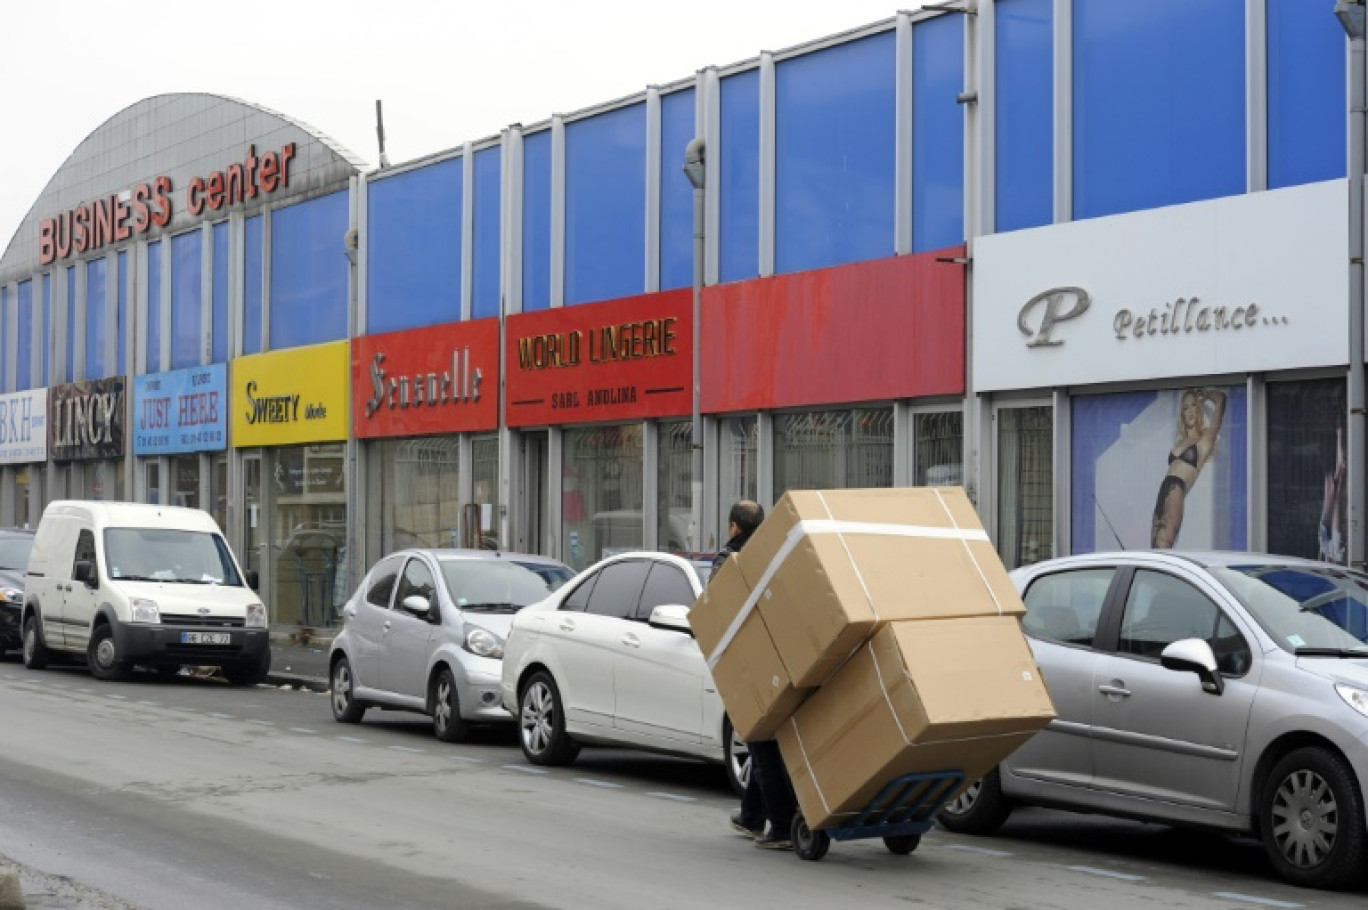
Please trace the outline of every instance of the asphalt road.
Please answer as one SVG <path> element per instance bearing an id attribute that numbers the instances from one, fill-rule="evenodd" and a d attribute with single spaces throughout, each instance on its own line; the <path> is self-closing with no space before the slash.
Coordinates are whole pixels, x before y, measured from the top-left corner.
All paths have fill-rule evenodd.
<path id="1" fill-rule="evenodd" d="M 524 763 L 510 728 L 481 731 L 467 744 L 439 744 L 424 717 L 371 711 L 360 727 L 335 724 L 325 694 L 276 688 L 234 689 L 215 680 L 185 678 L 100 684 L 79 667 L 29 672 L 11 658 L 0 664 L 0 856 L 104 895 L 109 903 L 80 905 L 41 895 L 34 907 L 242 908 L 617 908 L 844 907 L 1135 908 L 1363 907 L 1364 896 L 1301 891 L 1274 880 L 1257 845 L 1215 836 L 1037 810 L 1019 812 L 997 838 L 979 839 L 932 831 L 912 856 L 894 857 L 877 841 L 836 843 L 820 864 L 756 849 L 725 826 L 732 800 L 720 767 L 627 751 L 587 749 L 569 769 L 535 769 Z"/>

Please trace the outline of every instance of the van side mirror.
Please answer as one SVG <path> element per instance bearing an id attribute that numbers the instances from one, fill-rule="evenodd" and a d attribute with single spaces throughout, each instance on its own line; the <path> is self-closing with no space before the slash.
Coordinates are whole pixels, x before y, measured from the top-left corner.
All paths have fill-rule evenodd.
<path id="1" fill-rule="evenodd" d="M 79 560 L 75 562 L 73 574 L 74 580 L 82 583 L 89 587 L 96 587 L 98 584 L 94 569 L 94 563 L 88 560 Z"/>
<path id="2" fill-rule="evenodd" d="M 259 574 L 257 570 L 251 569 L 245 571 L 245 579 L 248 586 L 251 590 L 255 591 L 259 589 Z"/>
<path id="3" fill-rule="evenodd" d="M 1219 695 L 1223 694 L 1223 681 L 1217 667 L 1217 661 L 1209 644 L 1204 640 L 1196 638 L 1188 638 L 1173 642 L 1164 648 L 1160 656 L 1162 666 L 1166 669 L 1196 673 L 1201 681 L 1202 689 L 1210 694 Z"/>

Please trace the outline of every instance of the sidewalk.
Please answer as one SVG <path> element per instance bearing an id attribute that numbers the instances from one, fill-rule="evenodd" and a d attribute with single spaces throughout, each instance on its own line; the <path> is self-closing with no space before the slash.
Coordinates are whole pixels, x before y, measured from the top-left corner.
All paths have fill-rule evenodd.
<path id="1" fill-rule="evenodd" d="M 315 691 L 326 691 L 329 687 L 328 657 L 334 631 L 324 630 L 302 641 L 295 630 L 278 629 L 271 631 L 272 663 L 267 682 L 275 686 L 290 685 L 305 688 Z"/>

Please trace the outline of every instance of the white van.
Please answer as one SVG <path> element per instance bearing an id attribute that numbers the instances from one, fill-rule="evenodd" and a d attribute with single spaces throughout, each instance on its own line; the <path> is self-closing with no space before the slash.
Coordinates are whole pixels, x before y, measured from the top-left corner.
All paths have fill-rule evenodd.
<path id="1" fill-rule="evenodd" d="M 27 570 L 22 621 L 24 663 L 31 669 L 42 669 L 54 656 L 83 655 L 95 677 L 111 681 L 125 677 L 137 665 L 171 676 L 183 666 L 218 666 L 231 683 L 248 686 L 264 681 L 271 665 L 266 611 L 256 591 L 256 572 L 243 574 L 214 519 L 204 511 L 179 507 L 118 502 L 56 501 L 47 506 L 37 528 Z"/>

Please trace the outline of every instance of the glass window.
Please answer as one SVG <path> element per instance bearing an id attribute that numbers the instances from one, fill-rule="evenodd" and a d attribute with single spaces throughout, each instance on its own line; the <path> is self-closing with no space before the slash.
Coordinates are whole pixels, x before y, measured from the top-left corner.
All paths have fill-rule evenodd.
<path id="1" fill-rule="evenodd" d="M 212 226 L 211 327 L 211 363 L 225 363 L 228 358 L 229 279 L 229 226 L 227 222 L 220 222 Z"/>
<path id="2" fill-rule="evenodd" d="M 126 251 L 120 251 L 117 256 L 117 328 L 116 375 L 124 375 L 128 372 L 126 365 L 127 333 L 129 317 L 127 293 L 128 269 L 128 255 Z"/>
<path id="3" fill-rule="evenodd" d="M 171 487 L 169 504 L 191 508 L 200 508 L 199 482 L 200 478 L 200 456 L 196 454 L 180 454 L 172 457 L 170 461 L 170 473 Z"/>
<path id="4" fill-rule="evenodd" d="M 166 583 L 242 585 L 225 541 L 217 534 L 176 529 L 137 527 L 115 527 L 104 530 L 105 557 L 110 577 L 161 581 Z M 94 559 L 92 542 L 91 556 L 82 558 Z"/>
<path id="5" fill-rule="evenodd" d="M 0 569 L 15 570 L 26 573 L 34 539 L 32 535 L 24 534 L 15 534 L 0 537 Z"/>
<path id="6" fill-rule="evenodd" d="M 1245 607 L 1248 612 L 1282 648 L 1292 651 L 1302 648 L 1322 648 L 1364 650 L 1368 640 L 1368 605 L 1365 601 L 1368 577 L 1333 566 L 1307 567 L 1283 565 L 1251 564 L 1208 569 Z"/>
<path id="7" fill-rule="evenodd" d="M 757 486 L 758 419 L 753 416 L 724 418 L 719 421 L 718 480 L 718 511 L 725 536 L 726 518 L 732 505 L 742 499 L 757 500 Z M 722 542 L 715 542 L 711 548 L 718 549 Z"/>
<path id="8" fill-rule="evenodd" d="M 501 307 L 500 264 L 501 148 L 496 146 L 474 153 L 473 168 L 473 208 L 474 212 L 472 282 L 472 305 L 471 314 L 473 318 L 499 316 Z M 430 263 L 424 263 L 423 268 L 431 268 Z"/>
<path id="9" fill-rule="evenodd" d="M 210 512 L 221 529 L 227 530 L 228 526 L 227 508 L 228 494 L 228 458 L 226 453 L 218 453 L 210 456 Z"/>
<path id="10" fill-rule="evenodd" d="M 617 552 L 642 548 L 644 544 L 643 428 L 641 424 L 566 429 L 563 436 L 562 497 L 562 538 L 566 562 L 578 570 Z"/>
<path id="11" fill-rule="evenodd" d="M 378 495 L 378 502 L 372 503 L 379 517 L 382 555 L 410 547 L 448 547 L 457 544 L 457 530 L 460 523 L 459 442 L 455 436 L 384 440 L 372 444 L 379 464 L 380 482 L 372 488 Z"/>
<path id="12" fill-rule="evenodd" d="M 651 567 L 642 592 L 636 618 L 644 621 L 649 620 L 651 612 L 658 606 L 671 605 L 682 605 L 691 608 L 696 598 L 693 588 L 684 572 L 677 568 L 663 563 L 655 563 Z"/>
<path id="13" fill-rule="evenodd" d="M 162 306 L 161 299 L 162 241 L 155 241 L 147 245 L 147 268 L 146 291 L 147 297 L 145 338 L 146 342 L 146 374 L 162 372 L 164 368 L 161 359 L 161 320 Z"/>
<path id="14" fill-rule="evenodd" d="M 345 579 L 347 512 L 345 478 L 345 444 L 341 442 L 279 447 L 269 450 L 270 466 L 265 481 L 273 486 L 274 506 L 270 514 L 271 601 L 277 623 L 328 627 L 337 621 L 336 608 L 346 600 Z"/>
<path id="15" fill-rule="evenodd" d="M 998 409 L 998 522 L 997 549 L 1008 569 L 1050 558 L 1053 554 L 1053 423 L 1051 407 L 1022 407 Z"/>
<path id="16" fill-rule="evenodd" d="M 562 602 L 560 610 L 581 612 L 585 611 L 595 585 L 599 577 L 599 573 L 595 573 L 578 585 Z"/>
<path id="17" fill-rule="evenodd" d="M 891 407 L 839 410 L 775 415 L 774 483 L 776 496 L 788 490 L 891 487 L 893 480 L 893 413 Z"/>
<path id="18" fill-rule="evenodd" d="M 497 436 L 473 438 L 471 449 L 472 464 L 473 502 L 478 508 L 472 511 L 470 541 L 467 545 L 485 549 L 500 549 L 499 488 L 499 449 Z"/>
<path id="19" fill-rule="evenodd" d="M 1337 19 L 1318 6 L 1309 7 L 1303 0 L 1267 0 L 1268 185 L 1273 188 L 1344 177 L 1346 173 L 1346 84 L 1345 35 Z"/>
<path id="20" fill-rule="evenodd" d="M 263 216 L 258 215 L 246 218 L 244 226 L 244 288 L 243 293 L 244 305 L 241 350 L 244 355 L 260 353 L 262 349 L 264 275 L 264 241 Z"/>
<path id="21" fill-rule="evenodd" d="M 105 353 L 108 336 L 106 290 L 107 262 L 103 257 L 86 262 L 85 349 L 85 365 L 83 379 L 104 379 L 109 374 Z"/>
<path id="22" fill-rule="evenodd" d="M 402 557 L 392 557 L 383 560 L 375 567 L 367 580 L 366 599 L 368 603 L 381 608 L 388 608 L 402 561 Z"/>
<path id="23" fill-rule="evenodd" d="M 949 15 L 918 23 L 913 30 L 913 237 L 913 251 L 936 250 L 964 242 L 963 214 L 964 180 L 964 112 L 957 98 L 964 86 L 964 16 Z"/>
<path id="24" fill-rule="evenodd" d="M 124 499 L 124 480 L 121 462 L 115 460 L 85 461 L 81 466 L 84 498 L 92 500 L 103 500 L 120 501 Z"/>
<path id="25" fill-rule="evenodd" d="M 775 263 L 777 272 L 783 273 L 891 256 L 894 252 L 895 194 L 896 40 L 890 31 L 780 61 L 775 67 Z M 954 137 L 938 136 L 936 142 L 947 145 L 960 143 L 958 132 Z M 960 87 L 958 80 L 950 102 Z"/>
<path id="26" fill-rule="evenodd" d="M 567 305 L 641 294 L 644 290 L 646 129 L 644 104 L 636 104 L 568 123 L 565 128 L 565 255 L 564 294 Z"/>
<path id="27" fill-rule="evenodd" d="M 66 269 L 66 316 L 65 365 L 64 370 L 65 382 L 69 383 L 74 381 L 76 377 L 75 362 L 77 350 L 76 341 L 78 336 L 77 321 L 76 268 L 72 266 Z"/>
<path id="28" fill-rule="evenodd" d="M 87 529 L 82 529 L 79 533 L 74 553 L 73 566 L 73 578 L 75 574 L 75 564 L 83 561 L 90 562 L 93 568 L 96 561 L 96 554 L 93 533 Z"/>
<path id="29" fill-rule="evenodd" d="M 17 327 L 18 337 L 17 358 L 17 380 L 16 390 L 24 391 L 35 387 L 32 380 L 33 350 L 33 313 L 32 280 L 18 284 L 18 320 Z M 45 333 L 39 343 L 40 347 L 45 349 L 49 335 Z"/>
<path id="30" fill-rule="evenodd" d="M 269 337 L 271 349 L 275 350 L 344 339 L 347 335 L 349 264 L 341 248 L 341 241 L 349 228 L 349 193 L 342 191 L 275 210 L 272 215 L 271 245 Z"/>
<path id="31" fill-rule="evenodd" d="M 963 415 L 960 410 L 940 413 L 918 413 L 913 417 L 915 440 L 915 473 L 917 486 L 957 486 L 963 484 Z"/>
<path id="32" fill-rule="evenodd" d="M 549 129 L 525 136 L 523 144 L 523 176 L 522 307 L 524 312 L 546 310 L 550 305 L 550 239 L 551 133 Z"/>
<path id="33" fill-rule="evenodd" d="M 759 70 L 752 69 L 722 79 L 720 85 L 721 124 L 718 155 L 719 189 L 719 277 L 723 284 L 759 276 Z"/>
<path id="34" fill-rule="evenodd" d="M 1346 564 L 1347 553 L 1346 383 L 1340 378 L 1300 382 L 1267 384 L 1267 547 L 1269 552 Z"/>
<path id="35" fill-rule="evenodd" d="M 1122 653 L 1157 659 L 1166 646 L 1178 640 L 1196 638 L 1208 641 L 1214 640 L 1220 612 L 1213 602 L 1186 582 L 1164 573 L 1139 569 L 1135 574 L 1128 593 L 1123 613 L 1118 649 Z"/>
<path id="36" fill-rule="evenodd" d="M 455 157 L 427 166 L 370 180 L 367 185 L 367 332 L 376 333 L 451 322 L 460 318 L 462 278 L 461 267 L 463 191 L 463 158 Z"/>
<path id="37" fill-rule="evenodd" d="M 995 180 L 995 230 L 1008 231 L 1053 223 L 1053 138 L 1050 126 L 1053 122 L 1053 0 L 998 0 L 995 6 L 995 116 L 996 146 L 994 158 Z"/>
<path id="38" fill-rule="evenodd" d="M 693 286 L 693 188 L 683 170 L 685 151 L 695 132 L 695 90 L 691 88 L 666 94 L 661 99 L 660 192 L 660 243 L 659 278 L 661 291 Z"/>
<path id="39" fill-rule="evenodd" d="M 587 607 L 588 613 L 623 619 L 635 616 L 650 564 L 643 560 L 629 560 L 608 565 L 601 570 Z"/>
<path id="40" fill-rule="evenodd" d="M 685 552 L 693 549 L 692 518 L 692 424 L 688 421 L 660 423 L 658 437 L 657 480 L 657 545 L 659 549 L 672 552 Z"/>
<path id="41" fill-rule="evenodd" d="M 448 594 L 455 605 L 463 609 L 478 609 L 512 612 L 519 608 L 544 600 L 564 577 L 549 572 L 545 576 L 515 562 L 489 559 L 440 559 L 439 566 Z"/>
<path id="42" fill-rule="evenodd" d="M 53 351 L 51 283 L 51 274 L 44 274 L 42 281 L 42 318 L 41 365 L 40 372 L 41 378 L 40 387 L 45 387 L 49 385 L 52 374 L 51 359 Z"/>
<path id="43" fill-rule="evenodd" d="M 1022 629 L 1035 636 L 1070 644 L 1091 645 L 1094 639 L 1105 601 L 1115 570 L 1108 567 L 1059 572 L 1044 576 L 1033 581 L 1024 598 L 1026 613 L 1022 621 Z"/>
<path id="44" fill-rule="evenodd" d="M 201 330 L 202 317 L 201 302 L 202 246 L 200 230 L 194 230 L 171 238 L 171 267 L 172 277 L 170 314 L 171 350 L 170 369 L 181 369 L 200 364 Z"/>
<path id="45" fill-rule="evenodd" d="M 399 582 L 394 600 L 395 609 L 410 609 L 405 603 L 407 598 L 416 596 L 425 599 L 427 603 L 427 608 L 414 608 L 414 612 L 420 612 L 437 604 L 436 586 L 432 572 L 424 562 L 417 558 L 411 558 L 407 563 Z"/>

